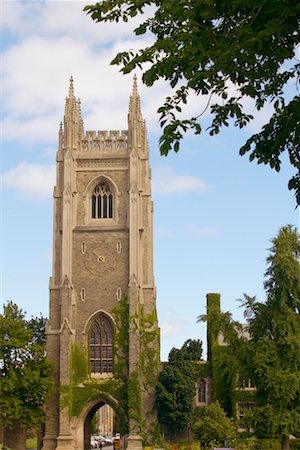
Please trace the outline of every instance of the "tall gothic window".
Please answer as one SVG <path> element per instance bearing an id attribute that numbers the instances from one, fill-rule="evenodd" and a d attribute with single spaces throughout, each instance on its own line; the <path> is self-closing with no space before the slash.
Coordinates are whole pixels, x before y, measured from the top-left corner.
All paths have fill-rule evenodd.
<path id="1" fill-rule="evenodd" d="M 205 379 L 201 379 L 198 383 L 198 402 L 201 403 L 206 403 L 206 381 Z"/>
<path id="2" fill-rule="evenodd" d="M 97 219 L 105 219 L 113 217 L 113 194 L 109 186 L 105 181 L 102 181 L 96 185 L 93 192 L 92 197 L 92 218 Z"/>
<path id="3" fill-rule="evenodd" d="M 90 335 L 90 340 L 89 344 L 90 348 L 90 364 L 92 373 L 113 373 L 113 326 L 111 321 L 108 317 L 101 313 L 94 321 L 91 328 Z"/>

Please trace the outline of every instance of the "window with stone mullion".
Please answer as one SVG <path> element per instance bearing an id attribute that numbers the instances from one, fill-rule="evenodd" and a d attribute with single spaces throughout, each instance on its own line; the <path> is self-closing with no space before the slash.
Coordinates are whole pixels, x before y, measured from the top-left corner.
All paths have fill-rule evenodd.
<path id="1" fill-rule="evenodd" d="M 90 335 L 90 361 L 91 369 L 92 373 L 98 373 L 113 372 L 113 331 L 107 319 L 102 318 L 102 320 L 96 320 L 92 328 Z"/>
<path id="2" fill-rule="evenodd" d="M 102 219 L 113 218 L 113 195 L 109 186 L 106 183 L 102 182 L 95 186 L 92 196 L 92 218 L 97 219 Z"/>

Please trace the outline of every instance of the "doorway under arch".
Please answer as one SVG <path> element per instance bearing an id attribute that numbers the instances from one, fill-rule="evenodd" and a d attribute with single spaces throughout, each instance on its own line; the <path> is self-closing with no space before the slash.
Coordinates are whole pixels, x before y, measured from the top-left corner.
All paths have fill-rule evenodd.
<path id="1" fill-rule="evenodd" d="M 119 409 L 118 404 L 115 399 L 105 399 L 101 397 L 90 402 L 86 405 L 78 418 L 78 427 L 76 427 L 76 432 L 77 436 L 76 440 L 78 449 L 90 450 L 91 435 L 95 434 L 104 435 L 104 427 L 98 428 L 98 432 L 92 428 L 92 425 L 95 426 L 94 418 L 98 413 L 99 410 L 107 405 L 113 410 L 113 417 L 111 427 L 112 435 L 120 431 L 120 413 Z M 100 421 L 97 426 L 101 426 Z M 96 420 L 100 420 L 99 416 Z"/>

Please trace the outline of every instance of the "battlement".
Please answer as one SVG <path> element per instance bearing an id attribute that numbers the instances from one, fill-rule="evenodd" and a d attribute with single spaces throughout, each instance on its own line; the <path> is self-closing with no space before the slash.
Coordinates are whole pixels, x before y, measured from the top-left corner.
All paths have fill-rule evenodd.
<path id="1" fill-rule="evenodd" d="M 128 130 L 111 130 L 109 131 L 86 131 L 84 138 L 80 142 L 80 146 L 79 151 L 84 152 L 114 152 L 121 153 L 127 152 L 127 148 Z"/>

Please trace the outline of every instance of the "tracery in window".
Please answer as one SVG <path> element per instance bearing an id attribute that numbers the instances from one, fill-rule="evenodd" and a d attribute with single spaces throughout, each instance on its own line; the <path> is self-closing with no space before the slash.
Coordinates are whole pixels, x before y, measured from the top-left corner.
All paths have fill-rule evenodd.
<path id="1" fill-rule="evenodd" d="M 242 389 L 254 389 L 255 387 L 255 385 L 251 377 L 249 377 L 246 375 L 241 375 L 240 373 L 239 378 L 239 387 Z"/>
<path id="2" fill-rule="evenodd" d="M 205 379 L 201 379 L 198 383 L 198 402 L 201 403 L 206 403 L 206 381 Z"/>
<path id="3" fill-rule="evenodd" d="M 113 194 L 109 185 L 104 181 L 100 181 L 95 187 L 92 196 L 92 218 L 97 219 L 109 219 L 113 217 Z"/>
<path id="4" fill-rule="evenodd" d="M 92 373 L 113 373 L 113 326 L 111 321 L 105 314 L 100 314 L 94 321 L 91 328 L 90 335 L 90 340 L 89 344 L 90 348 L 90 365 Z"/>

